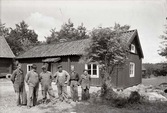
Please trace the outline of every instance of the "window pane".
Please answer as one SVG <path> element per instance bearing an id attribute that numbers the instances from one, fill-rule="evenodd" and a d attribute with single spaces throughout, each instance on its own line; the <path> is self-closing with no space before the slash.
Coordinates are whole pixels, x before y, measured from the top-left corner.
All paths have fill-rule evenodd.
<path id="1" fill-rule="evenodd" d="M 93 75 L 97 75 L 97 70 L 93 70 Z"/>
<path id="2" fill-rule="evenodd" d="M 91 70 L 88 70 L 88 74 L 91 75 Z"/>
<path id="3" fill-rule="evenodd" d="M 93 70 L 96 70 L 97 69 L 97 65 L 95 64 L 93 64 Z"/>
<path id="4" fill-rule="evenodd" d="M 88 64 L 88 70 L 91 70 L 91 64 Z"/>

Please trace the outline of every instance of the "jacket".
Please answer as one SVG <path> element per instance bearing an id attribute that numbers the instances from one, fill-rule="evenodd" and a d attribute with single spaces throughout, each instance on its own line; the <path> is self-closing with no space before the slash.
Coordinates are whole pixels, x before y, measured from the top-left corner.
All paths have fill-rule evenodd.
<path id="1" fill-rule="evenodd" d="M 81 84 L 81 88 L 85 89 L 88 88 L 89 90 L 90 86 L 91 78 L 89 74 L 87 75 L 82 74 L 80 78 L 79 83 Z"/>

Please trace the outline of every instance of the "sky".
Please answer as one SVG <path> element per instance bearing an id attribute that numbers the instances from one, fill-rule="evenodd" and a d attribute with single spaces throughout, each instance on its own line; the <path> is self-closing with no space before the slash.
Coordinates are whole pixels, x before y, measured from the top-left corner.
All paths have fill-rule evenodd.
<path id="1" fill-rule="evenodd" d="M 70 19 L 74 24 L 75 28 L 82 23 L 83 23 L 86 28 L 89 31 L 100 26 L 103 27 L 109 27 L 114 26 L 115 23 L 119 23 L 122 25 L 126 24 L 131 26 L 130 30 L 137 29 L 139 36 L 144 56 L 143 63 L 156 63 L 160 62 L 167 61 L 165 58 L 158 55 L 159 46 L 161 46 L 160 42 L 163 41 L 159 38 L 161 34 L 163 36 L 164 26 L 167 22 L 166 18 L 167 16 L 167 1 L 165 0 L 107 0 L 103 1 L 101 0 L 97 1 L 93 0 L 88 1 L 74 0 L 76 1 L 66 0 L 59 1 L 57 0 L 50 0 L 46 1 L 42 0 L 0 0 L 0 16 L 2 23 L 5 23 L 6 27 L 10 27 L 15 28 L 15 24 L 17 24 L 23 20 L 28 24 L 30 29 L 34 29 L 38 36 L 38 40 L 42 41 L 46 39 L 44 37 L 49 35 L 51 29 L 56 28 L 56 31 L 60 29 L 62 24 L 66 22 Z"/>

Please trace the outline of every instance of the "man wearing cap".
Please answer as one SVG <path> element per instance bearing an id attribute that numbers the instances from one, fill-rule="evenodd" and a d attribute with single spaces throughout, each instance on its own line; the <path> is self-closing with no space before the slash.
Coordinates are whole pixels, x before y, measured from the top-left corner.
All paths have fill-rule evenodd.
<path id="1" fill-rule="evenodd" d="M 74 70 L 74 66 L 72 65 L 71 66 L 70 80 L 70 86 L 71 96 L 74 102 L 75 100 L 75 102 L 78 101 L 78 87 L 79 83 L 78 85 L 79 78 L 79 74 Z"/>
<path id="2" fill-rule="evenodd" d="M 57 85 L 58 90 L 59 100 L 61 101 L 65 100 L 68 104 L 69 103 L 68 99 L 67 88 L 67 83 L 69 82 L 70 76 L 67 71 L 66 71 L 62 69 L 62 65 L 59 65 L 58 67 L 58 71 L 54 74 L 54 78 L 56 78 L 55 82 Z"/>
<path id="3" fill-rule="evenodd" d="M 43 99 L 43 103 L 46 103 L 47 99 L 47 93 L 48 93 L 52 104 L 54 104 L 54 102 L 53 102 L 55 97 L 52 86 L 51 87 L 52 79 L 52 73 L 48 71 L 47 72 L 47 68 L 46 65 L 43 65 L 42 68 L 42 72 L 40 74 L 40 78 L 42 93 Z"/>
<path id="4" fill-rule="evenodd" d="M 25 89 L 24 80 L 24 74 L 22 70 L 21 69 L 21 64 L 19 64 L 21 63 L 17 64 L 17 69 L 14 71 L 12 75 L 11 80 L 13 84 L 14 89 L 16 93 L 17 105 L 18 106 L 20 106 L 24 104 L 24 105 L 28 103 L 25 101 L 27 101 L 25 97 L 26 97 L 26 92 L 23 96 L 23 92 L 25 91 L 24 87 Z"/>
<path id="5" fill-rule="evenodd" d="M 36 71 L 37 68 L 35 64 L 34 64 L 30 67 L 32 68 L 31 71 L 27 72 L 25 80 L 29 87 L 29 94 L 27 106 L 28 108 L 32 108 L 31 107 L 36 105 L 37 103 L 38 92 L 39 86 L 39 75 Z"/>

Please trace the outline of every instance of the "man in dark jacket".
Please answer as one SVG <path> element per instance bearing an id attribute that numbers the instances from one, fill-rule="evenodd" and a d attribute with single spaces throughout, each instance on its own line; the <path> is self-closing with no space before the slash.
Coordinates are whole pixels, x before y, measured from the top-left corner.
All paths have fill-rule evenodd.
<path id="1" fill-rule="evenodd" d="M 78 101 L 78 88 L 79 82 L 78 84 L 79 78 L 79 74 L 74 70 L 74 66 L 72 64 L 71 68 L 70 79 L 70 86 L 71 96 L 74 102 L 75 100 L 75 102 Z"/>
<path id="2" fill-rule="evenodd" d="M 47 93 L 48 93 L 52 104 L 54 104 L 54 99 L 55 97 L 51 83 L 52 83 L 52 73 L 48 71 L 47 72 L 47 68 L 44 64 L 42 67 L 42 72 L 40 74 L 40 78 L 42 93 L 43 99 L 43 103 L 46 103 L 47 99 Z"/>
<path id="3" fill-rule="evenodd" d="M 14 89 L 16 93 L 17 102 L 17 106 L 21 106 L 22 104 L 26 104 L 24 103 L 23 102 L 23 98 L 22 93 L 23 95 L 24 81 L 24 75 L 22 70 L 21 69 L 21 64 L 19 64 L 18 63 L 17 68 L 13 73 L 11 78 L 12 84 L 13 82 Z"/>
<path id="4" fill-rule="evenodd" d="M 37 103 L 38 92 L 39 86 L 39 75 L 36 71 L 37 68 L 35 64 L 34 64 L 30 67 L 32 68 L 31 71 L 27 72 L 26 77 L 26 79 L 25 80 L 29 87 L 29 94 L 27 106 L 28 108 L 32 108 L 31 107 L 36 105 Z"/>
<path id="5" fill-rule="evenodd" d="M 82 92 L 82 97 L 81 95 L 82 99 L 82 100 L 86 100 L 90 98 L 89 90 L 90 88 L 91 78 L 89 74 L 88 75 L 88 70 L 85 69 L 83 72 L 84 72 L 81 76 L 79 82 L 81 84 Z"/>

